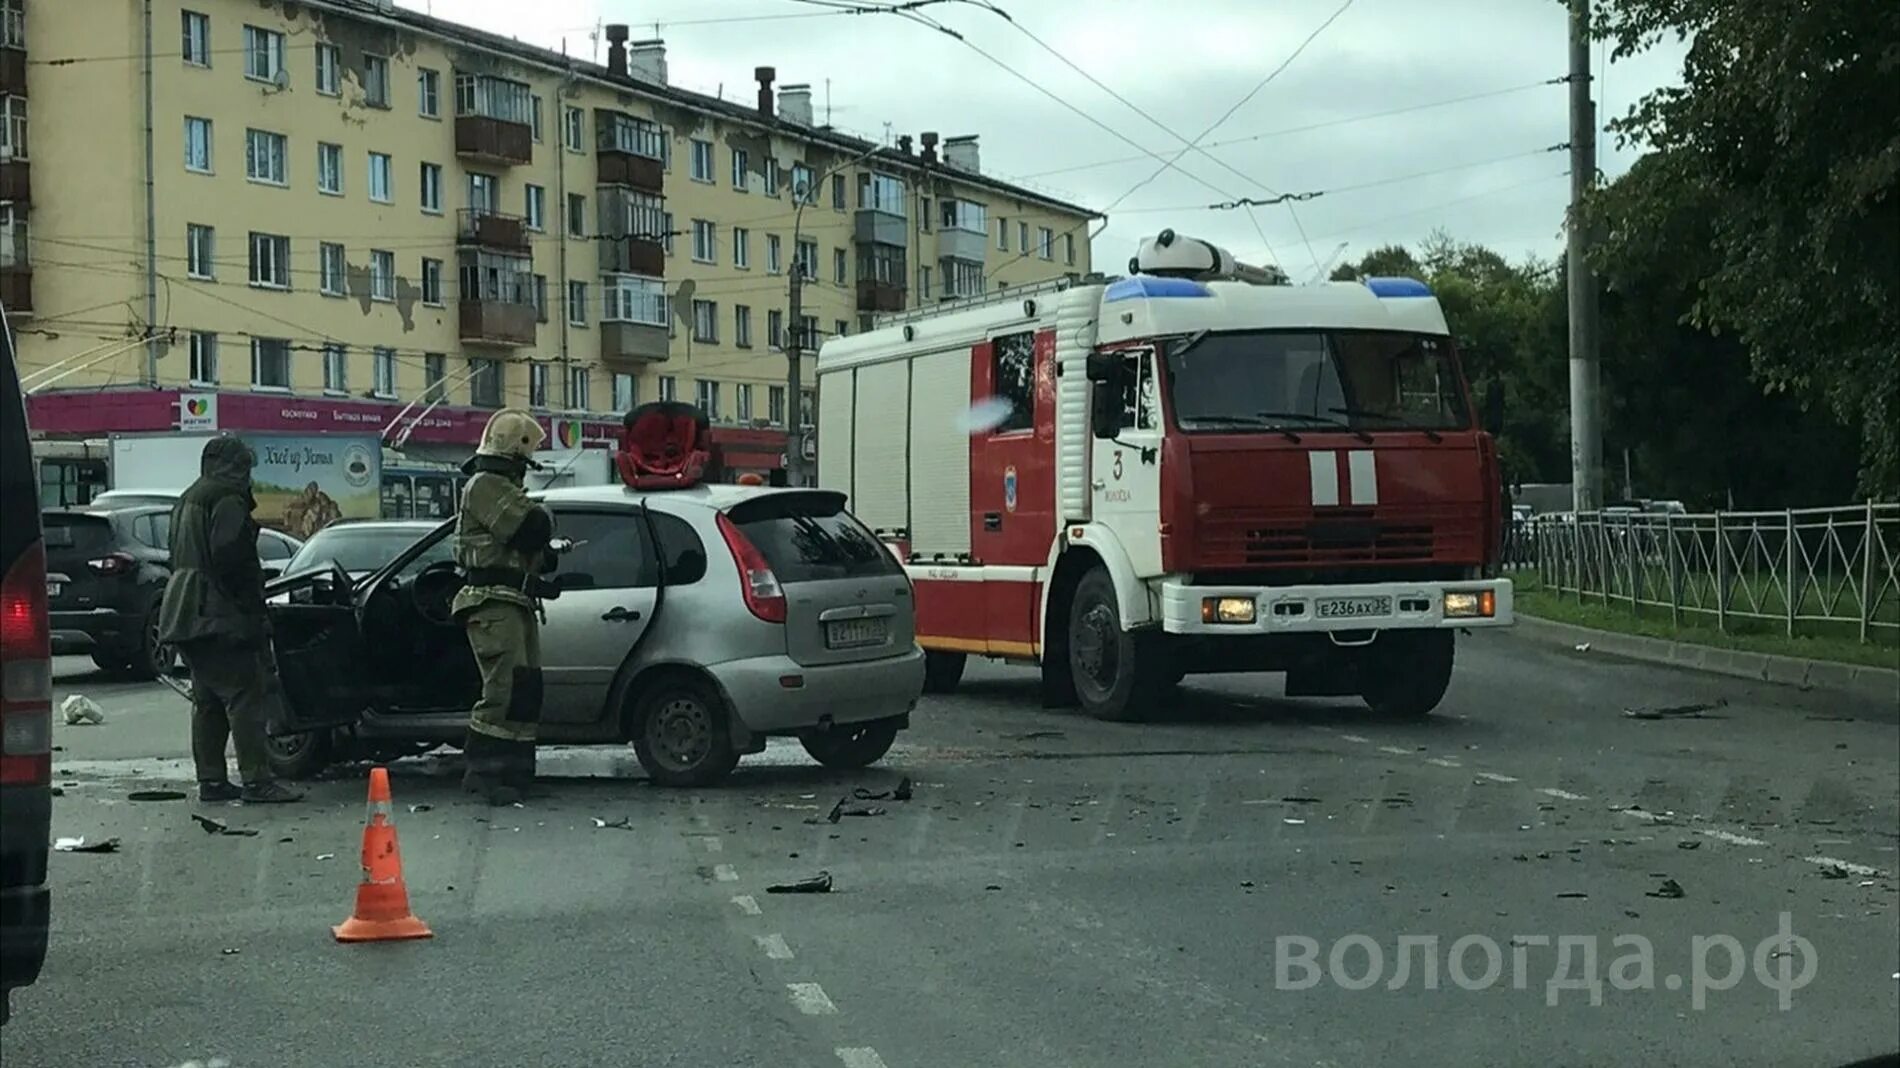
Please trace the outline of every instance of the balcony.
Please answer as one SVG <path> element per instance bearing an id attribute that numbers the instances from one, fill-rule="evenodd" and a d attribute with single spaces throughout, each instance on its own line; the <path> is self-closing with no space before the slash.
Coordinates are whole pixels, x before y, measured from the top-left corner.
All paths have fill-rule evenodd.
<path id="1" fill-rule="evenodd" d="M 620 185 L 644 191 L 658 193 L 664 190 L 664 169 L 660 160 L 646 156 L 603 147 L 597 155 L 598 185 Z"/>
<path id="2" fill-rule="evenodd" d="M 530 249 L 530 241 L 524 217 L 494 212 L 484 209 L 458 209 L 458 244 L 504 251 L 527 253 Z"/>
<path id="3" fill-rule="evenodd" d="M 856 282 L 857 308 L 860 312 L 889 312 L 902 311 L 906 304 L 906 291 L 904 285 L 870 279 L 861 279 Z"/>
<path id="4" fill-rule="evenodd" d="M 937 254 L 941 258 L 952 259 L 981 264 L 985 261 L 989 237 L 986 232 L 947 227 L 938 230 Z"/>
<path id="5" fill-rule="evenodd" d="M 479 115 L 462 115 L 455 119 L 455 150 L 458 156 L 466 160 L 505 165 L 529 164 L 532 160 L 532 132 L 530 124 L 505 120 Z"/>
<path id="6" fill-rule="evenodd" d="M 23 48 L 0 46 L 0 94 L 19 96 L 24 96 L 27 92 L 27 54 Z"/>
<path id="7" fill-rule="evenodd" d="M 859 209 L 855 217 L 855 240 L 862 243 L 873 243 L 897 246 L 907 246 L 910 229 L 907 219 L 901 214 L 874 209 Z"/>
<path id="8" fill-rule="evenodd" d="M 19 317 L 32 311 L 32 271 L 29 266 L 0 264 L 0 302 L 8 316 Z"/>
<path id="9" fill-rule="evenodd" d="M 533 304 L 505 302 L 496 300 L 465 299 L 458 302 L 459 337 L 463 342 L 511 347 L 531 345 L 536 341 L 537 312 Z"/>
<path id="10" fill-rule="evenodd" d="M 640 238 L 603 236 L 599 240 L 600 269 L 604 272 L 634 274 L 657 278 L 664 278 L 666 259 L 663 244 L 659 241 Z"/>
<path id="11" fill-rule="evenodd" d="M 31 202 L 30 187 L 30 166 L 28 161 L 20 159 L 7 159 L 0 162 L 0 202 L 9 201 L 19 204 L 27 204 Z"/>
<path id="12" fill-rule="evenodd" d="M 601 332 L 601 362 L 612 370 L 636 372 L 646 364 L 664 362 L 669 357 L 669 341 L 667 327 L 629 322 L 603 322 L 599 324 Z"/>

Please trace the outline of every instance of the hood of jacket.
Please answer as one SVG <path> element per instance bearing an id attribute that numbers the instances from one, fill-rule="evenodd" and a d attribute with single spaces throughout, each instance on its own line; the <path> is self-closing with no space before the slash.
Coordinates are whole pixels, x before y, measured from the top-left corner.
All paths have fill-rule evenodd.
<path id="1" fill-rule="evenodd" d="M 251 447 L 239 438 L 223 435 L 208 441 L 201 454 L 201 476 L 249 492 L 256 456 Z"/>

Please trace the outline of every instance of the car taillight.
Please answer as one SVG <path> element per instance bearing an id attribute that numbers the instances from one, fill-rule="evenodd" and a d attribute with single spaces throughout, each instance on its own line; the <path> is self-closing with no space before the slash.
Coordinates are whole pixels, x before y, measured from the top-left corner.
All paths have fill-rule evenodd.
<path id="1" fill-rule="evenodd" d="M 87 566 L 97 574 L 104 576 L 116 576 L 132 572 L 136 565 L 136 559 L 126 552 L 113 552 L 103 557 L 87 560 Z"/>
<path id="2" fill-rule="evenodd" d="M 0 784 L 40 784 L 50 782 L 51 704 L 50 631 L 47 602 L 44 544 L 36 541 L 0 579 Z"/>
<path id="3" fill-rule="evenodd" d="M 724 513 L 718 513 L 717 523 L 740 573 L 742 592 L 747 607 L 758 619 L 782 624 L 787 616 L 787 604 L 783 588 L 762 553 Z"/>

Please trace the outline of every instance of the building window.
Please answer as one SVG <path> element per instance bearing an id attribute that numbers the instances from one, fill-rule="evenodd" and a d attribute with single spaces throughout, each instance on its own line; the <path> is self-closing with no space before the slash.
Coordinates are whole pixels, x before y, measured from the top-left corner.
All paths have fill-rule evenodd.
<path id="1" fill-rule="evenodd" d="M 993 429 L 996 434 L 1030 430 L 1034 422 L 1035 385 L 1034 376 L 1034 336 L 1032 332 L 1025 331 L 994 337 L 992 344 L 992 394 L 1008 402 L 1009 410 L 1002 423 Z"/>
<path id="2" fill-rule="evenodd" d="M 693 322 L 693 340 L 700 342 L 713 343 L 718 342 L 718 326 L 717 303 L 713 301 L 695 300 L 692 302 Z"/>
<path id="3" fill-rule="evenodd" d="M 565 107 L 564 112 L 564 143 L 568 150 L 578 152 L 584 151 L 585 133 L 585 119 L 583 110 L 576 107 Z"/>
<path id="4" fill-rule="evenodd" d="M 323 369 L 323 388 L 326 393 L 340 394 L 347 393 L 347 351 L 343 346 L 335 344 L 325 344 L 322 349 Z"/>
<path id="5" fill-rule="evenodd" d="M 815 426 L 816 414 L 815 392 L 811 390 L 800 390 L 801 408 L 800 425 L 802 429 L 809 429 Z"/>
<path id="6" fill-rule="evenodd" d="M 767 238 L 767 272 L 775 275 L 781 273 L 783 269 L 782 256 L 782 244 L 780 236 L 775 234 L 769 234 Z"/>
<path id="7" fill-rule="evenodd" d="M 371 296 L 373 300 L 386 301 L 393 301 L 395 297 L 395 258 L 393 252 L 384 250 L 372 250 L 370 268 Z"/>
<path id="8" fill-rule="evenodd" d="M 602 322 L 624 322 L 663 327 L 667 325 L 665 286 L 661 280 L 629 275 L 609 275 L 602 278 L 602 306 L 601 318 Z"/>
<path id="9" fill-rule="evenodd" d="M 720 416 L 720 386 L 717 381 L 705 379 L 696 379 L 696 404 L 709 420 L 718 420 Z"/>
<path id="10" fill-rule="evenodd" d="M 569 369 L 569 379 L 567 405 L 570 410 L 590 411 L 590 399 L 589 395 L 590 377 L 588 369 L 583 367 Z"/>
<path id="11" fill-rule="evenodd" d="M 637 155 L 656 160 L 663 160 L 666 154 L 662 129 L 657 123 L 619 113 L 605 113 L 599 117 L 596 132 L 597 148 Z"/>
<path id="12" fill-rule="evenodd" d="M 859 209 L 872 210 L 902 217 L 906 214 L 905 188 L 902 180 L 890 175 L 872 173 L 859 175 Z"/>
<path id="13" fill-rule="evenodd" d="M 319 291 L 325 295 L 342 297 L 346 294 L 346 270 L 344 245 L 325 242 L 320 244 Z"/>
<path id="14" fill-rule="evenodd" d="M 470 358 L 470 396 L 471 404 L 478 407 L 497 408 L 501 406 L 503 393 L 502 368 L 498 360 L 491 358 Z"/>
<path id="15" fill-rule="evenodd" d="M 999 217 L 997 223 L 997 250 L 1007 252 L 1009 249 L 1008 235 L 1009 225 L 1007 219 Z"/>
<path id="16" fill-rule="evenodd" d="M 661 375 L 658 381 L 659 400 L 666 401 L 673 401 L 677 399 L 677 381 L 674 375 Z"/>
<path id="17" fill-rule="evenodd" d="M 0 154 L 15 159 L 24 160 L 28 158 L 27 146 L 28 119 L 26 98 L 18 96 L 7 96 L 0 99 Z"/>
<path id="18" fill-rule="evenodd" d="M 566 322 L 573 326 L 582 327 L 587 326 L 587 301 L 586 286 L 584 282 L 570 280 L 567 284 L 566 302 Z"/>
<path id="19" fill-rule="evenodd" d="M 267 288 L 290 289 L 289 263 L 290 259 L 290 246 L 289 237 L 254 232 L 250 233 L 249 271 L 250 285 Z"/>
<path id="20" fill-rule="evenodd" d="M 420 202 L 422 211 L 439 214 L 443 211 L 442 196 L 443 171 L 440 164 L 422 162 L 419 169 Z"/>
<path id="21" fill-rule="evenodd" d="M 700 262 L 711 263 L 716 262 L 716 223 L 704 220 L 693 220 L 693 259 Z"/>
<path id="22" fill-rule="evenodd" d="M 775 197 L 779 196 L 781 181 L 779 164 L 776 159 L 768 158 L 764 161 L 763 174 L 764 193 L 768 196 Z"/>
<path id="23" fill-rule="evenodd" d="M 315 48 L 315 86 L 317 93 L 334 96 L 340 94 L 340 50 L 336 45 L 318 44 Z"/>
<path id="24" fill-rule="evenodd" d="M 920 298 L 925 301 L 932 299 L 932 273 L 930 268 L 922 265 L 919 269 L 919 288 Z"/>
<path id="25" fill-rule="evenodd" d="M 548 322 L 547 277 L 543 274 L 534 274 L 530 277 L 532 281 L 531 294 L 531 303 L 535 310 L 538 322 L 543 323 Z"/>
<path id="26" fill-rule="evenodd" d="M 251 342 L 252 372 L 252 383 L 255 388 L 287 390 L 291 387 L 291 351 L 289 341 L 282 339 L 253 337 Z"/>
<path id="27" fill-rule="evenodd" d="M 189 382 L 194 385 L 215 385 L 218 380 L 218 335 L 212 332 L 192 331 L 189 338 Z"/>
<path id="28" fill-rule="evenodd" d="M 1073 232 L 1065 232 L 1063 236 L 1064 242 L 1064 252 L 1065 264 L 1072 266 L 1076 264 L 1076 251 L 1075 236 Z"/>
<path id="29" fill-rule="evenodd" d="M 1048 227 L 1039 228 L 1038 254 L 1042 260 L 1052 260 L 1054 252 L 1053 231 Z"/>
<path id="30" fill-rule="evenodd" d="M 479 116 L 526 126 L 531 122 L 531 107 L 529 86 L 521 82 L 485 75 L 457 73 L 455 77 L 456 111 L 457 116 Z"/>
<path id="31" fill-rule="evenodd" d="M 187 116 L 185 120 L 185 165 L 187 170 L 206 174 L 213 173 L 212 119 Z"/>
<path id="32" fill-rule="evenodd" d="M 847 189 L 844 175 L 833 175 L 830 180 L 832 206 L 835 211 L 845 211 L 847 207 Z"/>
<path id="33" fill-rule="evenodd" d="M 567 237 L 587 237 L 587 198 L 578 193 L 568 193 L 567 198 Z"/>
<path id="34" fill-rule="evenodd" d="M 631 373 L 617 372 L 612 375 L 612 410 L 620 412 L 628 411 L 635 406 L 637 397 L 636 378 Z"/>
<path id="35" fill-rule="evenodd" d="M 436 70 L 421 67 L 418 71 L 418 112 L 422 117 L 440 118 L 440 73 Z"/>
<path id="36" fill-rule="evenodd" d="M 531 94 L 530 99 L 530 120 L 531 138 L 534 143 L 543 143 L 543 101 L 540 96 Z"/>
<path id="37" fill-rule="evenodd" d="M 714 145 L 709 141 L 694 139 L 691 142 L 691 178 L 696 181 L 710 183 L 714 180 Z"/>
<path id="38" fill-rule="evenodd" d="M 984 290 L 983 264 L 976 262 L 945 258 L 942 262 L 943 295 L 947 297 L 966 297 L 980 295 Z"/>
<path id="39" fill-rule="evenodd" d="M 749 268 L 749 231 L 742 227 L 734 227 L 732 233 L 733 264 L 736 268 Z"/>
<path id="40" fill-rule="evenodd" d="M 752 330 L 751 307 L 744 305 L 735 305 L 735 321 L 734 342 L 737 347 L 749 349 L 752 345 Z"/>
<path id="41" fill-rule="evenodd" d="M 246 77 L 274 83 L 286 78 L 285 63 L 285 39 L 284 34 L 245 24 L 243 28 L 243 42 L 246 58 Z"/>
<path id="42" fill-rule="evenodd" d="M 387 154 L 371 151 L 369 155 L 369 196 L 371 200 L 381 203 L 393 203 L 393 174 L 391 157 Z"/>
<path id="43" fill-rule="evenodd" d="M 181 12 L 182 34 L 182 57 L 185 64 L 202 67 L 211 66 L 208 16 L 198 12 L 185 10 Z"/>
<path id="44" fill-rule="evenodd" d="M 213 227 L 199 224 L 187 224 L 187 273 L 191 278 L 206 279 L 215 279 L 215 232 Z"/>
<path id="45" fill-rule="evenodd" d="M 385 108 L 389 106 L 389 56 L 363 56 L 363 102 L 374 108 Z"/>
<path id="46" fill-rule="evenodd" d="M 920 197 L 920 211 L 918 219 L 918 229 L 920 233 L 929 233 L 931 228 L 931 197 Z"/>
<path id="47" fill-rule="evenodd" d="M 478 300 L 521 305 L 533 305 L 532 260 L 527 256 L 464 249 L 459 255 L 458 297 L 462 300 Z"/>
<path id="48" fill-rule="evenodd" d="M 396 386 L 396 357 L 393 349 L 380 347 L 373 350 L 372 365 L 373 376 L 372 391 L 378 397 L 394 397 Z"/>
<path id="49" fill-rule="evenodd" d="M 478 172 L 468 173 L 467 194 L 468 204 L 471 210 L 479 214 L 491 214 L 499 212 L 500 198 L 500 182 L 496 177 Z"/>
<path id="50" fill-rule="evenodd" d="M 782 349 L 784 340 L 784 311 L 772 309 L 767 312 L 767 337 L 768 347 L 775 350 Z"/>
<path id="51" fill-rule="evenodd" d="M 794 163 L 791 172 L 793 197 L 796 202 L 815 205 L 817 196 L 816 181 L 811 167 L 802 163 Z"/>
<path id="52" fill-rule="evenodd" d="M 813 352 L 819 347 L 819 332 L 818 319 L 814 316 L 801 316 L 798 325 L 798 336 L 794 339 L 800 351 Z"/>
<path id="53" fill-rule="evenodd" d="M 528 401 L 530 406 L 536 408 L 548 408 L 549 364 L 536 362 L 529 365 L 529 386 Z"/>
<path id="54" fill-rule="evenodd" d="M 786 386 L 772 385 L 768 387 L 768 409 L 767 418 L 770 424 L 776 426 L 783 426 L 786 418 Z"/>
<path id="55" fill-rule="evenodd" d="M 847 320 L 840 319 L 834 321 L 833 337 L 844 337 L 848 335 L 849 331 L 849 325 Z"/>
<path id="56" fill-rule="evenodd" d="M 734 148 L 731 152 L 732 185 L 734 189 L 743 192 L 748 191 L 749 154 L 746 149 Z"/>
<path id="57" fill-rule="evenodd" d="M 647 193 L 627 191 L 622 194 L 625 212 L 621 221 L 628 236 L 638 240 L 660 242 L 669 227 L 662 197 Z"/>
<path id="58" fill-rule="evenodd" d="M 834 272 L 834 282 L 840 285 L 846 284 L 848 277 L 848 261 L 846 249 L 839 248 L 834 250 L 833 260 Z"/>
<path id="59" fill-rule="evenodd" d="M 287 185 L 287 141 L 284 135 L 250 128 L 247 132 L 247 177 L 253 181 L 278 185 Z"/>
<path id="60" fill-rule="evenodd" d="M 741 423 L 749 423 L 753 418 L 753 386 L 748 383 L 736 383 L 734 392 L 735 398 L 734 418 Z"/>
<path id="61" fill-rule="evenodd" d="M 430 402 L 447 401 L 446 381 L 446 355 L 438 353 L 425 353 L 424 358 L 425 400 Z"/>
<path id="62" fill-rule="evenodd" d="M 525 224 L 527 228 L 538 232 L 545 230 L 546 191 L 544 187 L 528 183 L 525 187 Z"/>
<path id="63" fill-rule="evenodd" d="M 814 240 L 800 240 L 795 247 L 794 267 L 805 280 L 816 280 L 819 276 L 817 266 L 819 261 L 818 252 L 818 243 Z"/>
<path id="64" fill-rule="evenodd" d="M 320 142 L 317 149 L 318 168 L 317 183 L 319 192 L 334 195 L 341 195 L 343 191 L 343 172 L 342 145 Z"/>
<path id="65" fill-rule="evenodd" d="M 421 261 L 421 299 L 424 304 L 439 306 L 443 304 L 443 260 L 424 257 Z"/>
<path id="66" fill-rule="evenodd" d="M 983 234 L 988 232 L 985 206 L 974 202 L 945 198 L 940 201 L 941 219 L 943 228 Z"/>
<path id="67" fill-rule="evenodd" d="M 906 249 L 902 246 L 879 244 L 859 245 L 858 268 L 858 280 L 863 281 L 872 281 L 882 285 L 904 288 L 907 283 L 907 264 Z"/>

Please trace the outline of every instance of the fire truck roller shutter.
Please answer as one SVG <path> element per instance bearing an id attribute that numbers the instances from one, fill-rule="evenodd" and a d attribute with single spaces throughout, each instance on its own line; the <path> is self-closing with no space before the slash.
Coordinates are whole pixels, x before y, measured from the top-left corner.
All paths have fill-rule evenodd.
<path id="1" fill-rule="evenodd" d="M 961 420 L 971 401 L 970 349 L 962 347 L 915 357 L 911 369 L 910 485 L 914 488 L 911 518 L 912 552 L 926 560 L 937 556 L 954 557 L 967 555 L 971 551 L 970 466 L 971 442 Z"/>
<path id="2" fill-rule="evenodd" d="M 853 435 L 854 382 L 852 369 L 821 373 L 818 383 L 824 403 L 818 405 L 817 430 L 818 445 L 817 476 L 819 486 L 846 492 L 851 510 L 857 510 L 856 492 L 852 484 L 852 465 L 856 447 Z M 802 447 L 794 434 L 788 441 L 787 449 Z"/>
<path id="3" fill-rule="evenodd" d="M 905 358 L 861 365 L 853 370 L 854 431 L 855 455 L 851 476 L 851 508 L 861 521 L 875 530 L 889 530 L 908 526 L 909 467 L 904 461 L 907 435 L 911 362 Z"/>
<path id="4" fill-rule="evenodd" d="M 1059 520 L 1067 522 L 1087 522 L 1091 517 L 1090 460 L 1093 442 L 1089 428 L 1091 383 L 1087 380 L 1085 362 L 1095 343 L 1100 286 L 1078 286 L 1060 293 L 1056 310 L 1056 347 L 1055 358 L 1060 369 L 1056 385 L 1056 468 Z"/>

